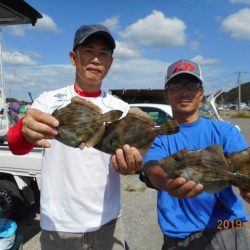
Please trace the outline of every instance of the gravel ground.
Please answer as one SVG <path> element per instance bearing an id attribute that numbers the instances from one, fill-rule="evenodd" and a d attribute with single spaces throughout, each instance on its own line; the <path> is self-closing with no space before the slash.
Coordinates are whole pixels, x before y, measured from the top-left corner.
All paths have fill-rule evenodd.
<path id="1" fill-rule="evenodd" d="M 157 224 L 156 209 L 155 205 L 156 203 L 156 191 L 147 188 L 140 182 L 138 180 L 136 176 L 125 176 L 121 178 L 123 217 L 127 242 L 127 249 L 132 250 L 157 250 L 161 249 L 162 241 L 162 235 Z M 39 221 L 39 214 L 33 208 L 28 214 L 26 218 L 19 222 L 19 230 L 23 236 L 25 243 L 23 249 L 26 250 L 40 250 L 39 239 L 40 234 Z M 240 126 L 242 132 L 245 136 L 250 144 L 250 134 L 249 130 L 250 124 L 250 119 L 233 119 L 232 122 Z M 250 216 L 250 205 L 245 203 L 245 208 Z M 249 237 L 250 235 L 250 227 L 249 229 Z M 236 193 L 237 189 L 235 189 Z"/>

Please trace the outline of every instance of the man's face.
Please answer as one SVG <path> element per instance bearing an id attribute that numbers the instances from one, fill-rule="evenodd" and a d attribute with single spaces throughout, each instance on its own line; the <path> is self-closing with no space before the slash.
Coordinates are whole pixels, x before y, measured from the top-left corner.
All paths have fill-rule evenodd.
<path id="1" fill-rule="evenodd" d="M 192 115 L 198 112 L 199 105 L 202 100 L 203 96 L 203 91 L 204 93 L 202 86 L 198 84 L 199 81 L 195 77 L 184 74 L 182 74 L 175 77 L 170 81 L 168 89 L 166 91 L 166 98 L 171 106 L 173 111 L 173 114 L 178 116 L 183 115 L 187 116 L 188 115 Z"/>
<path id="2" fill-rule="evenodd" d="M 89 84 L 100 85 L 102 81 L 108 72 L 113 61 L 112 54 L 112 50 L 109 45 L 108 41 L 104 38 L 100 36 L 92 36 L 86 40 L 83 44 L 79 45 L 75 51 L 70 53 L 71 61 L 76 67 L 76 75 L 78 83 L 84 83 Z"/>

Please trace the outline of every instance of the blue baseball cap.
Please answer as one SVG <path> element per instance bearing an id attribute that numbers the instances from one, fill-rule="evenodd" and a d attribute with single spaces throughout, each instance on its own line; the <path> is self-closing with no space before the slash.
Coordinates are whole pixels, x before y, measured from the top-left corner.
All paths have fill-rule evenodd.
<path id="1" fill-rule="evenodd" d="M 83 43 L 86 39 L 93 35 L 101 35 L 107 39 L 107 40 L 110 44 L 112 50 L 114 50 L 116 46 L 115 41 L 107 27 L 103 25 L 99 24 L 95 24 L 93 25 L 83 25 L 76 31 L 74 39 L 73 50 L 75 50 L 78 45 Z"/>

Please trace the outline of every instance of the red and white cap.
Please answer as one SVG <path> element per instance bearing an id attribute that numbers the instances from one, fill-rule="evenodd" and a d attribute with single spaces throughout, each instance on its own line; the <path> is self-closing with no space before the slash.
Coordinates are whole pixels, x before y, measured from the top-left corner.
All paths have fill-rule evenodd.
<path id="1" fill-rule="evenodd" d="M 183 59 L 180 60 L 168 66 L 167 73 L 165 80 L 165 87 L 166 89 L 167 85 L 171 79 L 172 80 L 175 76 L 182 74 L 188 74 L 192 75 L 198 79 L 201 83 L 203 83 L 202 74 L 199 64 L 189 60 Z"/>

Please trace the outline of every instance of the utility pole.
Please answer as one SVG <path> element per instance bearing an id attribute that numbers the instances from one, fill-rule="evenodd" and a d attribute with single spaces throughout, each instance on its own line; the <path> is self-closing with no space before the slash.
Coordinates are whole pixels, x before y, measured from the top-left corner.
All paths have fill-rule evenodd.
<path id="1" fill-rule="evenodd" d="M 240 114 L 241 100 L 241 84 L 240 81 L 241 83 L 240 77 L 241 79 L 241 71 L 239 71 L 238 74 L 238 116 Z"/>

